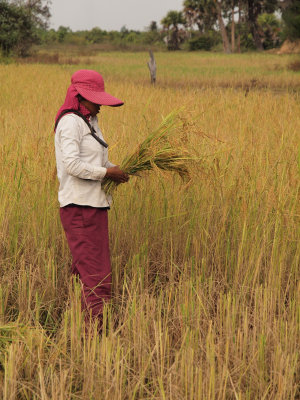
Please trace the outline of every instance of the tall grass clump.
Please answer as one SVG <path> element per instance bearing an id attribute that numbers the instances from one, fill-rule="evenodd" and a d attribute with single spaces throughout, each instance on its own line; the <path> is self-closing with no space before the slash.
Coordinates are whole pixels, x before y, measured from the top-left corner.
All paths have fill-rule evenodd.
<path id="1" fill-rule="evenodd" d="M 197 53 L 186 59 L 185 54 L 157 54 L 160 75 L 155 88 L 148 83 L 147 54 L 102 53 L 92 57 L 96 64 L 87 66 L 102 71 L 109 90 L 126 101 L 123 108 L 102 108 L 99 120 L 105 139 L 110 143 L 109 158 L 115 165 L 127 159 L 139 166 L 135 149 L 160 126 L 162 115 L 168 115 L 175 109 L 184 108 L 165 142 L 154 148 L 154 154 L 169 141 L 173 148 L 185 149 L 202 163 L 188 161 L 189 180 L 188 185 L 175 173 L 164 174 L 154 163 L 150 173 L 142 173 L 142 179 L 132 179 L 113 192 L 113 203 L 109 213 L 110 245 L 113 277 L 113 301 L 104 309 L 104 329 L 101 337 L 92 331 L 86 336 L 80 304 L 80 283 L 72 280 L 70 273 L 71 258 L 59 219 L 54 148 L 53 122 L 57 110 L 63 101 L 72 72 L 86 65 L 1 65 L 0 122 L 0 399 L 30 399 L 108 399 L 197 399 L 282 400 L 299 398 L 300 289 L 299 284 L 300 247 L 299 242 L 299 144 L 300 118 L 299 75 L 285 69 L 291 57 L 250 54 L 228 56 Z M 253 85 L 245 95 L 245 87 L 254 76 L 267 85 Z M 279 92 L 272 90 L 278 86 L 283 89 Z"/>

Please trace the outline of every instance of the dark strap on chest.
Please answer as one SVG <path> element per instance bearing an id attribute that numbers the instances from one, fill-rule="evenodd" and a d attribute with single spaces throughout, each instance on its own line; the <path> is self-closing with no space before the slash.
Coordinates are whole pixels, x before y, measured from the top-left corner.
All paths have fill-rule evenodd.
<path id="1" fill-rule="evenodd" d="M 95 130 L 90 123 L 86 117 L 76 109 L 65 109 L 67 110 L 63 110 L 59 115 L 55 123 L 55 127 L 54 130 L 56 130 L 58 124 L 61 118 L 66 114 L 71 113 L 75 114 L 83 119 L 84 121 L 88 126 L 90 130 L 90 134 L 103 146 L 106 148 L 108 147 L 108 144 L 106 143 L 96 135 L 96 131 Z"/>

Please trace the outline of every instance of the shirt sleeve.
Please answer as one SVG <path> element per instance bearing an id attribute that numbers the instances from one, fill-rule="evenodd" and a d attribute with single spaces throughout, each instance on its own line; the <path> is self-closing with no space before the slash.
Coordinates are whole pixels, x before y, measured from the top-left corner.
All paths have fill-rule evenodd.
<path id="1" fill-rule="evenodd" d="M 107 160 L 104 165 L 106 169 L 107 168 L 111 168 L 116 166 L 116 165 L 112 163 L 108 160 Z"/>
<path id="2" fill-rule="evenodd" d="M 106 174 L 107 168 L 105 167 L 96 167 L 90 163 L 82 161 L 80 157 L 80 143 L 82 139 L 82 134 L 75 119 L 71 116 L 65 116 L 59 123 L 57 128 L 60 141 L 61 152 L 62 156 L 62 161 L 65 167 L 68 174 L 76 177 L 84 179 L 97 180 L 102 180 Z"/>

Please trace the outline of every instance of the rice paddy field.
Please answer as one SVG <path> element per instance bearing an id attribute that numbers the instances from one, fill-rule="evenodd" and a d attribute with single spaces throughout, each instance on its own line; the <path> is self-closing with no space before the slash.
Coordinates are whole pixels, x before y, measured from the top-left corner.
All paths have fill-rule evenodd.
<path id="1" fill-rule="evenodd" d="M 136 399 L 189 400 L 299 399 L 300 288 L 299 281 L 300 249 L 299 243 L 300 105 L 300 74 L 289 70 L 288 66 L 296 57 L 265 54 L 226 55 L 205 53 L 159 53 L 155 55 L 158 68 L 156 86 L 151 86 L 147 66 L 148 54 L 107 52 L 80 59 L 78 64 L 18 64 L 0 65 L 0 169 L 0 398 L 7 400 L 21 399 L 64 400 L 132 400 Z M 198 159 L 190 165 L 190 181 L 182 181 L 178 176 L 152 171 L 117 188 L 110 214 L 110 243 L 113 274 L 113 302 L 105 308 L 104 330 L 102 336 L 85 334 L 80 306 L 80 285 L 70 277 L 71 258 L 59 218 L 53 130 L 55 113 L 62 103 L 73 72 L 81 68 L 96 69 L 104 75 L 107 91 L 126 101 L 123 108 L 102 107 L 99 122 L 109 146 L 110 161 L 120 163 L 171 111 L 180 109 L 181 129 L 179 133 L 186 147 Z"/>

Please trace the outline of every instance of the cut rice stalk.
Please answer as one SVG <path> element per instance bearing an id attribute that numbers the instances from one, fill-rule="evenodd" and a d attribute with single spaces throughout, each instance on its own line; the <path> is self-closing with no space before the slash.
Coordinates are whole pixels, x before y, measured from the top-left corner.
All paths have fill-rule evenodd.
<path id="1" fill-rule="evenodd" d="M 164 171 L 177 172 L 183 179 L 189 177 L 187 162 L 194 159 L 175 135 L 182 124 L 178 117 L 178 111 L 172 111 L 162 122 L 157 129 L 150 134 L 138 147 L 135 152 L 134 152 L 123 160 L 120 167 L 123 171 L 130 175 L 140 176 L 143 171 L 149 171 L 157 168 Z M 118 185 L 117 183 L 106 178 L 103 182 L 102 187 L 107 194 L 111 194 Z"/>

